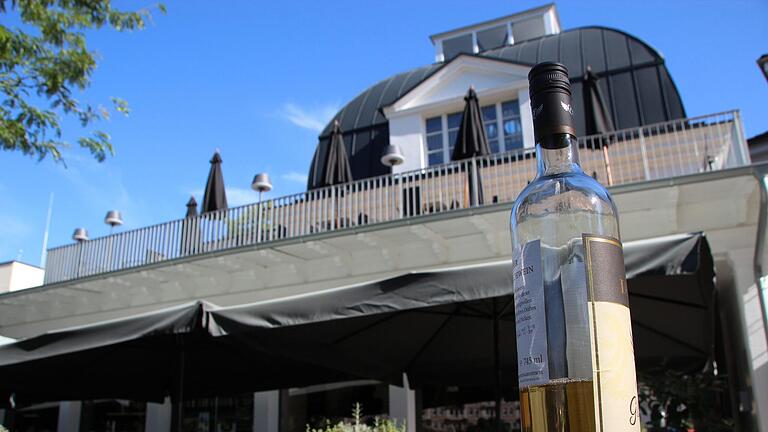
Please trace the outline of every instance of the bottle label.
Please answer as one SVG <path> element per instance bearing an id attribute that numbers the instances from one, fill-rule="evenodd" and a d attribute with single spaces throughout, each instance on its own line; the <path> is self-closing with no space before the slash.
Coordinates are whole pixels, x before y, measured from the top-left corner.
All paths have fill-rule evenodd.
<path id="1" fill-rule="evenodd" d="M 636 377 L 627 284 L 621 243 L 616 239 L 584 233 L 583 238 L 589 308 L 590 327 L 592 334 L 595 405 L 596 409 L 596 423 L 598 431 L 640 431 L 640 425 L 637 395 Z"/>
<path id="2" fill-rule="evenodd" d="M 513 260 L 513 271 L 514 295 L 516 319 L 516 337 L 518 357 L 518 375 L 520 388 L 536 385 L 546 384 L 549 380 L 546 317 L 542 271 L 541 249 L 540 241 L 536 240 L 526 244 Z"/>
<path id="3" fill-rule="evenodd" d="M 595 429 L 601 432 L 640 431 L 640 426 L 630 312 L 622 245 L 617 239 L 585 233 L 580 242 L 575 241 L 574 251 L 564 263 L 561 249 L 542 246 L 540 240 L 531 241 L 518 250 L 513 260 L 513 272 L 518 361 L 518 376 L 520 388 L 550 384 L 564 380 L 592 381 L 595 413 Z"/>

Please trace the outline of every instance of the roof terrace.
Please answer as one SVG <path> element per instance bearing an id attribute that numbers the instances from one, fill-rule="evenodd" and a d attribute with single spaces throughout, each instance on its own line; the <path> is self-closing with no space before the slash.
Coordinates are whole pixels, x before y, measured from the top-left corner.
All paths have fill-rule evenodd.
<path id="1" fill-rule="evenodd" d="M 192 259 L 224 251 L 249 250 L 269 243 L 292 238 L 311 237 L 319 234 L 347 230 L 395 221 L 417 224 L 420 217 L 437 213 L 445 213 L 499 203 L 511 203 L 536 173 L 535 149 L 525 149 L 465 160 L 403 173 L 380 176 L 182 219 L 53 248 L 48 251 L 45 285 L 145 267 L 175 260 Z M 608 186 L 649 181 L 748 165 L 750 161 L 738 110 L 689 118 L 579 138 L 582 169 Z"/>

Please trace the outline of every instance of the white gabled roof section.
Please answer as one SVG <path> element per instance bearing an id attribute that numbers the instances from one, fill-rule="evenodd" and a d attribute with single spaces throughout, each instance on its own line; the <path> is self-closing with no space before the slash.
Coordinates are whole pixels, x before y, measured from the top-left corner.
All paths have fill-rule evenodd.
<path id="1" fill-rule="evenodd" d="M 452 104 L 462 105 L 464 97 L 469 87 L 474 86 L 480 99 L 499 93 L 516 91 L 527 87 L 527 76 L 530 66 L 494 59 L 470 55 L 460 55 L 454 59 L 392 104 L 384 109 L 385 116 L 389 119 L 419 111 L 428 111 L 433 107 L 441 107 Z"/>

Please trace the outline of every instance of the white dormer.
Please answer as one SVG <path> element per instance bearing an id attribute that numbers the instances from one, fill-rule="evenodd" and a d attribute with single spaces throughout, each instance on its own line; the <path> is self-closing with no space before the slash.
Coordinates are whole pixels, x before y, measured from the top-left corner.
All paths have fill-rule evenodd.
<path id="1" fill-rule="evenodd" d="M 502 152 L 534 145 L 527 76 L 530 66 L 497 59 L 459 55 L 390 105 L 382 109 L 389 123 L 389 140 L 391 144 L 399 146 L 405 157 L 405 163 L 393 167 L 393 172 L 409 171 L 449 161 L 464 106 L 464 97 L 471 85 L 475 88 L 480 104 L 484 123 L 492 152 Z"/>
<path id="2" fill-rule="evenodd" d="M 436 50 L 436 62 L 448 61 L 461 53 L 476 54 L 488 50 L 547 35 L 560 33 L 560 23 L 555 4 L 551 4 L 503 17 L 429 36 Z"/>

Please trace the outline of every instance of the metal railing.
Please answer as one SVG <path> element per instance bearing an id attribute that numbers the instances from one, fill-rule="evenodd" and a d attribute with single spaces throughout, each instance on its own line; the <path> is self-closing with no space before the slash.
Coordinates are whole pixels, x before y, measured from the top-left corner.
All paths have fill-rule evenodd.
<path id="1" fill-rule="evenodd" d="M 52 283 L 217 251 L 319 233 L 497 203 L 511 202 L 536 174 L 535 149 L 522 150 L 495 154 L 407 172 L 375 177 L 173 221 L 49 249 L 44 283 Z M 690 118 L 580 138 L 580 160 L 583 169 L 607 186 L 665 178 L 750 164 L 738 111 L 731 111 L 700 117 Z"/>

